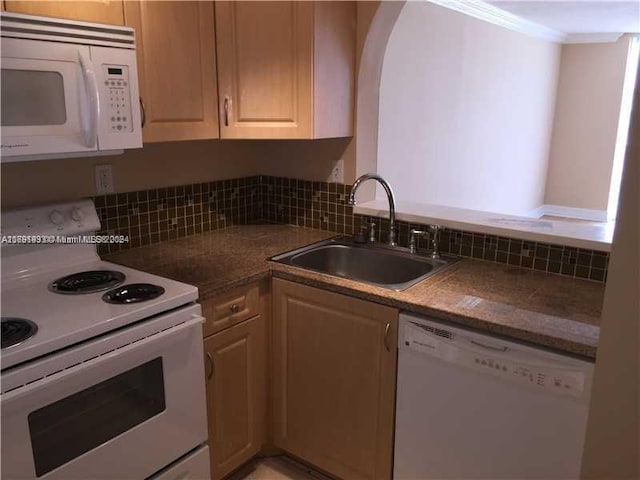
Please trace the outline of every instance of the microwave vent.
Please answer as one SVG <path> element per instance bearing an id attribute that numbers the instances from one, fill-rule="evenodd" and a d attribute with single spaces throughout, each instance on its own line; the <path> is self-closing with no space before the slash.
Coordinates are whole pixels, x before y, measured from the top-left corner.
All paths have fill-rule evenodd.
<path id="1" fill-rule="evenodd" d="M 96 46 L 115 47 L 129 49 L 135 49 L 135 33 L 133 28 L 120 26 L 101 24 L 21 14 L 2 12 L 1 16 L 0 29 L 2 37 L 69 43 Z"/>

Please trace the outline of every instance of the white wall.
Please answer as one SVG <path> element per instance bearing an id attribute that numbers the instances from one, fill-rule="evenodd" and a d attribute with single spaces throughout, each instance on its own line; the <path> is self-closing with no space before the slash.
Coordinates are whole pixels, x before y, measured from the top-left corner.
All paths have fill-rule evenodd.
<path id="1" fill-rule="evenodd" d="M 626 36 L 614 43 L 598 44 L 570 44 L 562 46 L 554 128 L 552 137 L 545 200 L 546 204 L 598 210 L 607 210 L 615 146 L 630 37 Z"/>
<path id="2" fill-rule="evenodd" d="M 426 2 L 407 2 L 399 17 L 388 44 L 381 79 L 378 149 L 378 172 L 391 183 L 399 200 L 429 203 L 503 213 L 522 214 L 541 205 L 544 198 L 547 162 L 553 118 L 560 47 L 552 42 L 526 36 Z"/>
<path id="3" fill-rule="evenodd" d="M 598 350 L 583 460 L 581 478 L 593 480 L 637 480 L 640 476 L 640 297 L 640 199 L 640 87 L 637 81 L 632 125 L 625 163 L 620 202 L 605 293 Z"/>

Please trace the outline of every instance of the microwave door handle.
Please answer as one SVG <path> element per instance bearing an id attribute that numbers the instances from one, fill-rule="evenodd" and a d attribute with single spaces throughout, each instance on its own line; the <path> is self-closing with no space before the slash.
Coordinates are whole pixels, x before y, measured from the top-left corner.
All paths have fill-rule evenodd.
<path id="1" fill-rule="evenodd" d="M 100 113 L 100 107 L 98 87 L 97 81 L 93 64 L 84 52 L 80 51 L 78 54 L 80 65 L 86 88 L 89 101 L 90 118 L 89 127 L 84 133 L 85 145 L 90 148 L 95 147 L 97 140 L 98 128 Z"/>

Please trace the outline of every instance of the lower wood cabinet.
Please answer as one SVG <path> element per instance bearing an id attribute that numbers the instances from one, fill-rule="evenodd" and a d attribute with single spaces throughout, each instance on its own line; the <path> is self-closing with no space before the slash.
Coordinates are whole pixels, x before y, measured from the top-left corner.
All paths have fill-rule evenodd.
<path id="1" fill-rule="evenodd" d="M 265 385 L 266 377 L 265 326 L 263 317 L 256 316 L 204 339 L 205 367 L 207 395 L 209 440 L 211 463 L 211 479 L 219 480 L 251 458 L 261 449 L 265 432 L 266 390 Z"/>
<path id="2" fill-rule="evenodd" d="M 274 442 L 276 446 L 338 477 L 346 479 L 391 479 L 392 469 L 398 310 L 346 296 L 274 278 L 273 285 L 273 414 Z"/>

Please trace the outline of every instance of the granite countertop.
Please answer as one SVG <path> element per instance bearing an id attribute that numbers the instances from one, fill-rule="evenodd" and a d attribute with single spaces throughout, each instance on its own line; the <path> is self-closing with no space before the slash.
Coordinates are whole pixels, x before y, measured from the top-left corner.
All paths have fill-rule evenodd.
<path id="1" fill-rule="evenodd" d="M 201 300 L 213 297 L 230 289 L 271 276 L 291 280 L 380 303 L 426 316 L 433 316 L 449 322 L 591 358 L 595 357 L 599 334 L 599 323 L 604 294 L 604 284 L 483 261 L 463 259 L 450 267 L 402 292 L 396 292 L 354 281 L 330 276 L 268 261 L 271 256 L 331 237 L 333 233 L 285 225 L 251 225 L 234 227 L 220 231 L 206 233 L 107 255 L 103 259 L 198 286 Z"/>
<path id="2" fill-rule="evenodd" d="M 266 259 L 279 253 L 298 248 L 334 236 L 333 233 L 284 225 L 247 225 L 209 232 L 102 256 L 104 260 L 120 264 L 197 286 L 199 290 L 199 297 L 201 301 L 215 296 L 232 289 L 270 276 L 270 264 Z"/>

